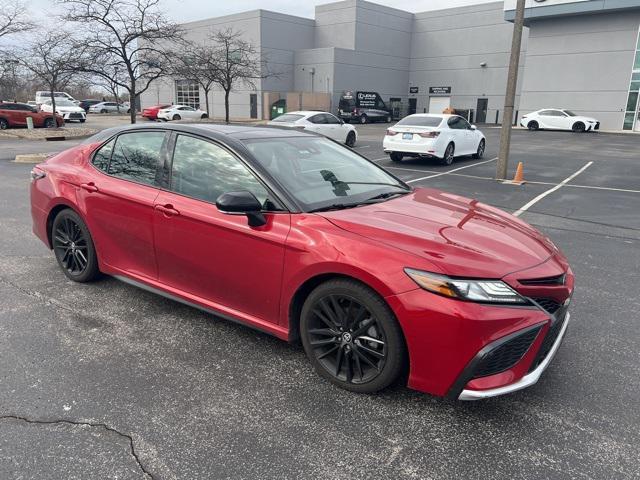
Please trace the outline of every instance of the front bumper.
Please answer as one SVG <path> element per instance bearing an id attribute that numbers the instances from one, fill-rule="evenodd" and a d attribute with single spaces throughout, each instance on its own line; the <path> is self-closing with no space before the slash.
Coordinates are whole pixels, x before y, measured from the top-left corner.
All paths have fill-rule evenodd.
<path id="1" fill-rule="evenodd" d="M 539 379 L 542 374 L 546 369 L 553 359 L 565 335 L 571 315 L 567 312 L 562 325 L 561 330 L 553 344 L 548 354 L 536 368 L 515 382 L 501 387 L 484 390 L 463 389 L 458 398 L 458 400 L 470 401 L 484 399 L 511 393 L 528 387 L 534 385 Z"/>
<path id="2" fill-rule="evenodd" d="M 67 112 L 65 113 L 59 113 L 63 118 L 66 121 L 76 121 L 85 120 L 86 118 L 86 113 L 82 112 L 83 113 L 77 112 Z"/>

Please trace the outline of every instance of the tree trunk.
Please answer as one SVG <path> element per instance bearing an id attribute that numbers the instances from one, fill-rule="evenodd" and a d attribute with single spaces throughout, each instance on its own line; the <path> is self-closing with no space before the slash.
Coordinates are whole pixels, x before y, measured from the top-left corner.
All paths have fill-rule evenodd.
<path id="1" fill-rule="evenodd" d="M 55 88 L 56 87 L 52 86 L 50 92 L 51 96 L 52 108 L 52 113 L 54 125 L 54 127 L 58 127 L 56 116 L 56 109 L 55 96 L 54 91 L 55 93 Z"/>
<path id="2" fill-rule="evenodd" d="M 130 91 L 129 99 L 130 105 L 130 123 L 135 125 L 136 121 L 136 106 L 135 108 L 136 94 L 135 85 L 133 85 Z"/>
<path id="3" fill-rule="evenodd" d="M 230 90 L 225 90 L 225 122 L 228 123 L 229 123 L 229 98 Z"/>
<path id="4" fill-rule="evenodd" d="M 205 89 L 204 91 L 205 95 L 206 109 L 207 114 L 210 118 L 209 100 L 209 90 Z"/>

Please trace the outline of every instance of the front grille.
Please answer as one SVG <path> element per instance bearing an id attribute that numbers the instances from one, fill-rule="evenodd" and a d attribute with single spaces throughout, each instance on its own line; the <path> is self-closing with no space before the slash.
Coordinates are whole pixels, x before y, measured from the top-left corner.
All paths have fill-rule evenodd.
<path id="1" fill-rule="evenodd" d="M 532 371 L 539 366 L 542 361 L 547 357 L 561 330 L 565 320 L 564 316 L 560 319 L 555 321 L 550 327 L 532 364 L 529 371 Z"/>
<path id="2" fill-rule="evenodd" d="M 539 286 L 544 285 L 557 286 L 565 284 L 565 280 L 566 274 L 559 275 L 548 277 L 532 279 L 524 279 L 518 280 L 520 284 L 530 286 Z"/>
<path id="3" fill-rule="evenodd" d="M 525 354 L 537 336 L 541 327 L 530 330 L 503 343 L 485 355 L 476 368 L 473 375 L 474 378 L 483 377 L 496 374 L 507 370 L 513 367 Z"/>
<path id="4" fill-rule="evenodd" d="M 551 314 L 554 314 L 561 306 L 561 304 L 555 300 L 551 298 L 537 298 L 533 297 L 532 299 L 542 307 L 546 311 Z"/>
<path id="5" fill-rule="evenodd" d="M 83 117 L 83 115 L 79 113 L 70 113 L 69 116 L 70 119 L 82 119 Z"/>

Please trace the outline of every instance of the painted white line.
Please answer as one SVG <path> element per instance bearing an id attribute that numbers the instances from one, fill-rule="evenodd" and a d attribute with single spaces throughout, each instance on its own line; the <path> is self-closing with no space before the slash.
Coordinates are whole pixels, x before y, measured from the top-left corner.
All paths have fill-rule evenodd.
<path id="1" fill-rule="evenodd" d="M 490 159 L 485 161 L 477 162 L 473 164 L 461 167 L 436 174 L 406 181 L 405 183 L 412 183 L 428 179 L 450 174 L 458 171 L 476 166 L 488 163 L 497 160 L 497 157 Z"/>
<path id="2" fill-rule="evenodd" d="M 384 161 L 382 160 L 387 160 L 390 158 L 387 156 L 383 157 L 374 159 L 370 159 L 370 161 L 375 162 Z"/>
<path id="3" fill-rule="evenodd" d="M 552 188 L 544 192 L 533 199 L 527 203 L 522 207 L 513 213 L 514 216 L 519 216 L 526 211 L 532 206 L 550 194 L 561 188 L 569 182 L 574 178 L 580 174 L 593 164 L 593 161 L 591 161 L 586 164 L 580 169 L 576 172 Z"/>

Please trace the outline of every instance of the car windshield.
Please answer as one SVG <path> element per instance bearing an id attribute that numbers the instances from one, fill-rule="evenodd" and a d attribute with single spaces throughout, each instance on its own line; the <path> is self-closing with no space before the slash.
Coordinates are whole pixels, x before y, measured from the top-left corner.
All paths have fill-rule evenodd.
<path id="1" fill-rule="evenodd" d="M 577 116 L 575 113 L 569 110 L 563 110 L 563 112 L 567 114 L 567 115 L 572 117 Z"/>
<path id="2" fill-rule="evenodd" d="M 431 127 L 435 127 L 439 126 L 442 121 L 442 117 L 422 116 L 408 116 L 399 121 L 396 125 L 401 126 L 412 126 Z"/>
<path id="3" fill-rule="evenodd" d="M 56 98 L 55 103 L 56 103 L 56 107 L 65 106 L 76 106 L 74 103 L 68 100 L 59 98 Z M 50 105 L 52 104 L 51 100 L 48 100 L 44 102 L 45 104 Z"/>
<path id="4" fill-rule="evenodd" d="M 371 203 L 409 192 L 411 188 L 377 166 L 347 148 L 325 138 L 310 136 L 288 137 L 244 140 L 245 144 L 261 165 L 291 194 L 305 211 L 312 211 L 349 208 L 367 203 Z"/>
<path id="5" fill-rule="evenodd" d="M 283 114 L 272 120 L 274 122 L 294 122 L 299 120 L 303 118 L 304 116 L 305 115 L 295 114 Z"/>

